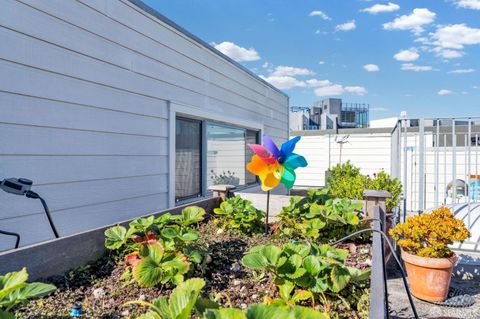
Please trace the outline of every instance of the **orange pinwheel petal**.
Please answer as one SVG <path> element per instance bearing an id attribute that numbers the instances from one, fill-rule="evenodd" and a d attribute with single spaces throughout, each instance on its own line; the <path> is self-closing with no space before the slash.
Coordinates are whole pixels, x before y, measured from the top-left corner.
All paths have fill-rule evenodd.
<path id="1" fill-rule="evenodd" d="M 262 160 L 258 155 L 253 155 L 250 163 L 248 163 L 246 167 L 249 172 L 256 175 L 263 175 L 268 174 L 269 170 L 269 164 Z"/>
<path id="2" fill-rule="evenodd" d="M 260 175 L 259 177 L 262 183 L 261 182 L 261 187 L 263 191 L 268 191 L 277 187 L 280 182 L 282 174 L 283 174 L 283 167 L 279 165 L 277 165 L 277 169 L 274 170 L 269 173 L 264 175 Z"/>

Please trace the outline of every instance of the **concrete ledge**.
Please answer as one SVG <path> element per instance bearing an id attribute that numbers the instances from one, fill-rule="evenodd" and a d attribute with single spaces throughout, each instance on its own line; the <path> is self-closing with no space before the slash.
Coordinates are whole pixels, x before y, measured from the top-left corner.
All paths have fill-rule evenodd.
<path id="1" fill-rule="evenodd" d="M 111 226 L 118 225 L 128 226 L 128 223 L 132 220 L 126 220 L 115 224 L 102 227 L 80 233 L 19 248 L 20 249 L 6 251 L 0 253 L 0 274 L 19 270 L 23 267 L 27 267 L 30 276 L 29 280 L 36 280 L 55 275 L 63 275 L 66 271 L 96 260 L 106 253 L 106 249 L 104 246 L 104 231 Z M 213 209 L 219 206 L 220 198 L 209 198 L 200 201 L 191 203 L 173 208 L 148 214 L 140 217 L 144 217 L 152 215 L 159 216 L 168 212 L 175 214 L 179 214 L 184 207 L 196 205 L 204 208 L 208 213 L 213 211 Z"/>

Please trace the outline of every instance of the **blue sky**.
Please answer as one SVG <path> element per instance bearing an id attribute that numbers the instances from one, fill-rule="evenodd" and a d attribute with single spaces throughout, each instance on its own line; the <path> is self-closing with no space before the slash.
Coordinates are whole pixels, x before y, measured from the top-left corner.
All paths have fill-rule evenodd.
<path id="1" fill-rule="evenodd" d="M 398 116 L 401 111 L 407 111 L 409 117 L 466 116 L 480 116 L 480 0 L 423 0 L 419 1 L 313 0 L 143 0 L 148 4 L 175 22 L 238 61 L 288 94 L 292 106 L 311 106 L 315 101 L 329 97 L 340 97 L 346 102 L 369 103 L 371 108 L 371 118 Z"/>

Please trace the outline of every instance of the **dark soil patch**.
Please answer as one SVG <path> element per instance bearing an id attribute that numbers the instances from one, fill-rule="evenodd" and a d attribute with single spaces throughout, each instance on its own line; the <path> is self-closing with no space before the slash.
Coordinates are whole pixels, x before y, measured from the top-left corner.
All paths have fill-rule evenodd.
<path id="1" fill-rule="evenodd" d="M 171 293 L 172 287 L 160 287 L 150 288 L 140 287 L 134 283 L 128 283 L 120 278 L 126 269 L 122 258 L 112 255 L 108 255 L 91 265 L 83 266 L 62 276 L 52 277 L 44 281 L 57 285 L 59 289 L 48 297 L 31 301 L 17 311 L 17 318 L 21 319 L 32 318 L 71 318 L 69 313 L 75 303 L 80 302 L 83 306 L 83 318 L 100 318 L 104 319 L 123 318 L 135 318 L 140 314 L 145 312 L 145 308 L 132 305 L 123 307 L 124 302 L 135 300 L 142 300 L 149 301 L 161 295 L 167 296 Z M 212 221 L 199 225 L 198 229 L 202 235 L 199 244 L 210 252 L 212 259 L 205 269 L 195 269 L 191 277 L 205 278 L 206 284 L 202 294 L 215 298 L 221 305 L 245 308 L 250 304 L 263 302 L 265 297 L 279 297 L 276 289 L 268 275 L 260 279 L 240 264 L 240 260 L 248 249 L 254 246 L 269 243 L 282 245 L 282 240 L 262 234 L 256 235 L 244 235 L 227 232 L 219 233 L 217 228 Z M 362 269 L 370 267 L 371 253 L 370 245 L 366 244 L 358 245 L 344 244 L 339 247 L 351 250 L 346 264 Z M 355 318 L 353 311 L 351 318 Z"/>

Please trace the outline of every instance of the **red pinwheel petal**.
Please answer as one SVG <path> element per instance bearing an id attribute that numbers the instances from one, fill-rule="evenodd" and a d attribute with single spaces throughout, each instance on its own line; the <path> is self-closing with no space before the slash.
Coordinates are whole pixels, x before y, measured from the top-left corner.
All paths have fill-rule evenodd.
<path id="1" fill-rule="evenodd" d="M 255 154 L 256 154 L 264 161 L 269 164 L 272 164 L 276 162 L 276 158 L 273 157 L 262 145 L 256 144 L 248 144 L 248 145 L 252 150 Z"/>

